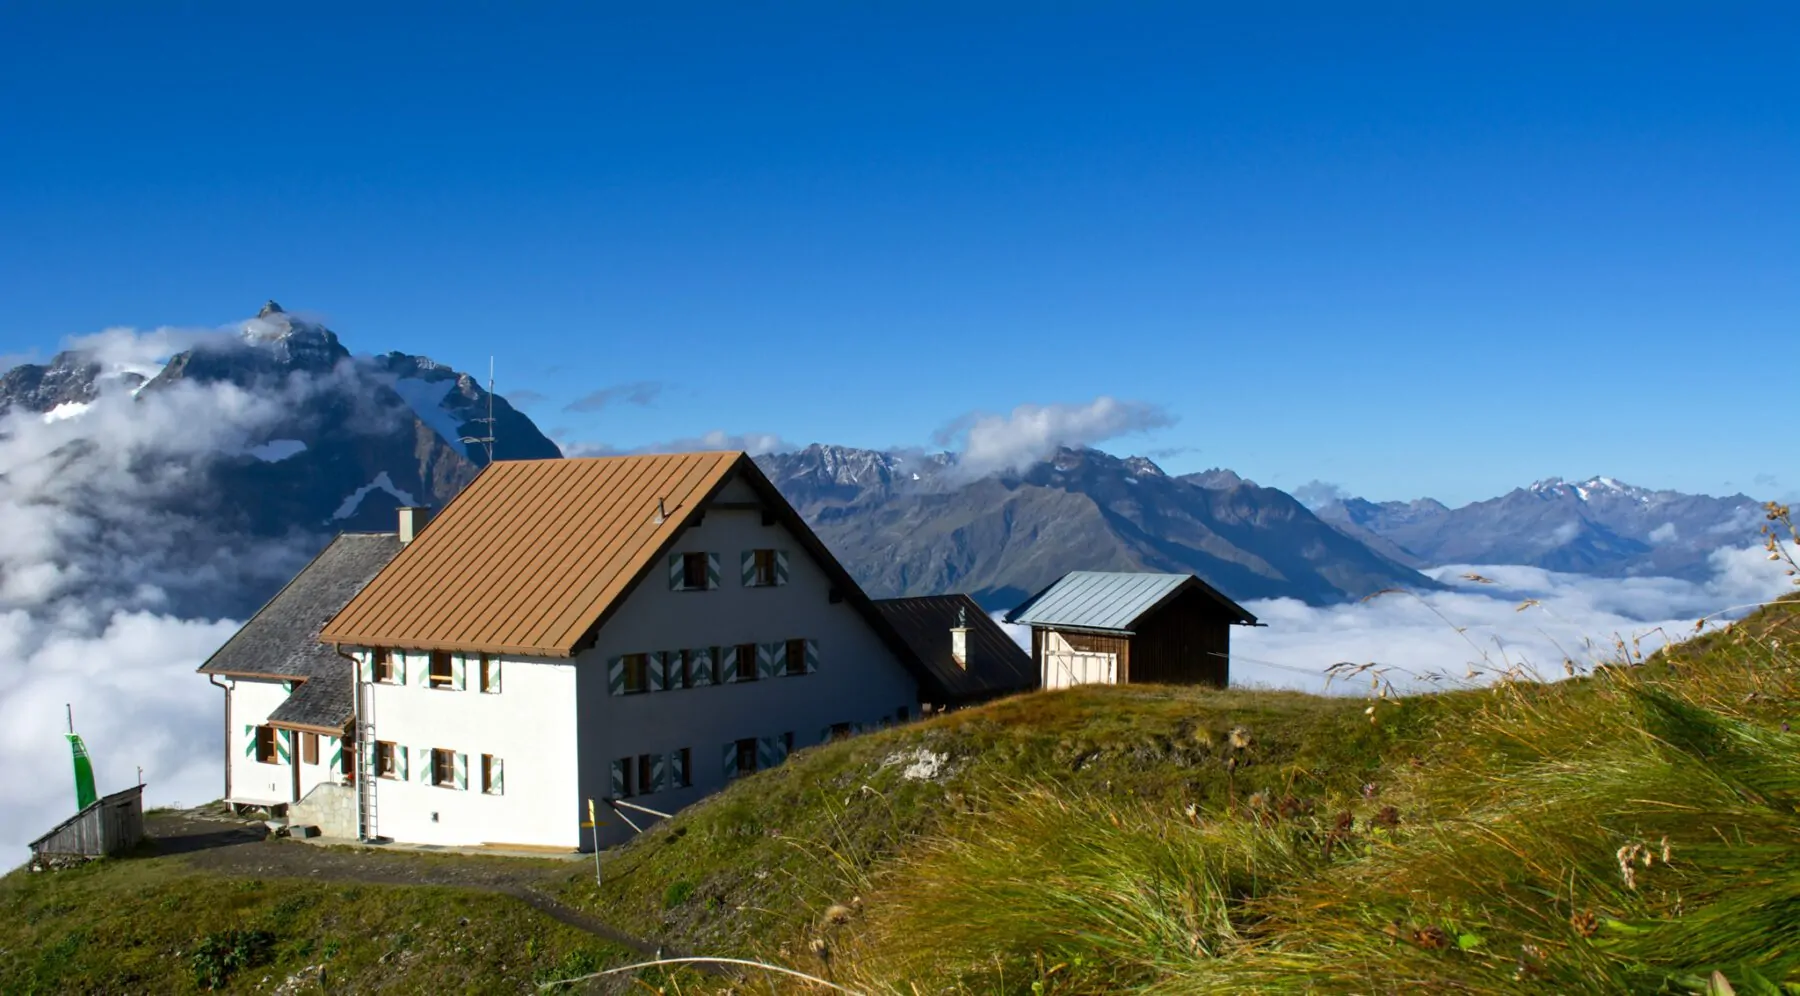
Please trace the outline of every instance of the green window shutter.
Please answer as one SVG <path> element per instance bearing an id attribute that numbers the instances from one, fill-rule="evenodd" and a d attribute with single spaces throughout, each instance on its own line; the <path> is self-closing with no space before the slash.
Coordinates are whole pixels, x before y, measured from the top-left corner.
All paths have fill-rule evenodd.
<path id="1" fill-rule="evenodd" d="M 245 756 L 254 756 L 256 745 L 256 739 L 255 732 L 256 728 L 254 724 L 244 724 L 244 730 L 246 737 L 246 743 L 244 751 Z"/>
<path id="2" fill-rule="evenodd" d="M 684 577 L 682 554 L 673 553 L 668 556 L 669 584 L 671 590 L 682 590 Z"/>
<path id="3" fill-rule="evenodd" d="M 775 584 L 784 585 L 788 583 L 789 576 L 788 561 L 788 553 L 784 551 L 775 551 Z"/>
<path id="4" fill-rule="evenodd" d="M 458 654 L 453 656 L 451 665 L 452 671 L 451 675 L 453 688 L 460 691 L 466 690 L 467 660 L 465 655 Z"/>
<path id="5" fill-rule="evenodd" d="M 333 771 L 339 770 L 342 764 L 343 748 L 343 744 L 341 739 L 336 737 L 330 737 L 329 741 L 332 747 L 332 752 L 329 764 Z"/>
<path id="6" fill-rule="evenodd" d="M 625 797 L 626 779 L 625 761 L 620 759 L 614 759 L 611 765 L 612 796 L 616 798 Z"/>
<path id="7" fill-rule="evenodd" d="M 489 790 L 493 795 L 504 795 L 503 762 L 500 757 L 492 757 L 490 767 L 490 786 Z"/>
<path id="8" fill-rule="evenodd" d="M 669 787 L 667 757 L 659 753 L 652 758 L 652 782 L 651 791 L 662 791 Z"/>
<path id="9" fill-rule="evenodd" d="M 608 659 L 608 678 L 610 694 L 616 696 L 623 695 L 625 679 L 623 658 L 615 656 Z"/>
<path id="10" fill-rule="evenodd" d="M 290 748 L 290 741 L 293 735 L 292 731 L 280 730 L 276 732 L 276 749 L 278 760 L 283 763 L 289 763 L 291 758 Z"/>
<path id="11" fill-rule="evenodd" d="M 712 671 L 713 663 L 711 648 L 699 648 L 695 653 L 692 675 L 692 683 L 694 687 L 701 687 L 713 685 L 713 675 Z"/>
<path id="12" fill-rule="evenodd" d="M 502 662 L 499 657 L 490 657 L 488 661 L 489 675 L 489 690 L 493 693 L 497 694 L 501 692 Z"/>
<path id="13" fill-rule="evenodd" d="M 647 669 L 648 690 L 652 692 L 665 690 L 665 672 L 668 653 L 659 651 L 648 654 Z"/>
<path id="14" fill-rule="evenodd" d="M 741 584 L 746 587 L 755 586 L 755 551 L 743 551 L 740 555 L 740 568 Z"/>
<path id="15" fill-rule="evenodd" d="M 418 780 L 427 784 L 432 784 L 434 775 L 434 751 L 428 747 L 416 748 L 416 753 L 420 761 L 418 772 Z"/>
<path id="16" fill-rule="evenodd" d="M 670 777 L 670 787 L 675 788 L 685 787 L 689 784 L 688 775 L 685 769 L 683 753 L 678 750 L 671 752 L 668 756 L 668 769 Z"/>
<path id="17" fill-rule="evenodd" d="M 818 640 L 808 639 L 805 643 L 805 653 L 804 672 L 810 674 L 816 672 L 818 663 Z"/>
<path id="18" fill-rule="evenodd" d="M 831 738 L 831 728 L 828 726 L 821 728 L 819 740 L 820 744 L 828 743 Z"/>
<path id="19" fill-rule="evenodd" d="M 792 738 L 790 733 L 772 738 L 772 753 L 776 764 L 784 763 L 788 756 L 788 740 Z"/>
<path id="20" fill-rule="evenodd" d="M 737 766 L 738 751 L 736 742 L 728 742 L 723 747 L 723 769 L 724 777 L 728 781 L 736 777 L 738 773 Z"/>
<path id="21" fill-rule="evenodd" d="M 772 676 L 772 654 L 771 645 L 760 643 L 756 645 L 757 651 L 757 658 L 754 673 L 760 678 L 767 678 Z"/>
<path id="22" fill-rule="evenodd" d="M 736 646 L 721 647 L 720 672 L 720 683 L 727 683 L 736 682 L 738 675 L 738 669 L 737 650 Z"/>
<path id="23" fill-rule="evenodd" d="M 721 587 L 720 554 L 709 551 L 706 555 L 707 563 L 707 590 L 715 590 Z"/>
<path id="24" fill-rule="evenodd" d="M 390 651 L 393 675 L 397 684 L 404 686 L 407 682 L 406 655 L 398 651 Z"/>
<path id="25" fill-rule="evenodd" d="M 357 671 L 359 680 L 365 683 L 373 682 L 373 664 L 372 657 L 366 656 L 359 656 L 357 662 Z"/>
<path id="26" fill-rule="evenodd" d="M 402 781 L 408 780 L 409 772 L 409 749 L 403 745 L 396 745 L 394 749 L 397 755 L 396 768 L 395 774 L 398 779 Z"/>
<path id="27" fill-rule="evenodd" d="M 454 769 L 455 787 L 459 790 L 466 790 L 468 786 L 468 755 L 460 752 L 454 755 Z"/>
<path id="28" fill-rule="evenodd" d="M 765 770 L 775 765 L 776 739 L 771 737 L 763 737 L 757 739 L 757 762 L 758 770 Z"/>
<path id="29" fill-rule="evenodd" d="M 762 673 L 764 677 L 777 677 L 785 673 L 786 667 L 786 642 L 779 642 L 766 645 L 767 653 L 767 669 Z"/>

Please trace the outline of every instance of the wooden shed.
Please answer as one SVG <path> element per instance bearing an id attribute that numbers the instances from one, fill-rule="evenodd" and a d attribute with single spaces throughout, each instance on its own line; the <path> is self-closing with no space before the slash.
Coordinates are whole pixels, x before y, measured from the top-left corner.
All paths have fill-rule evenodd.
<path id="1" fill-rule="evenodd" d="M 30 844 L 34 859 L 42 859 L 63 856 L 97 857 L 117 855 L 135 847 L 143 838 L 142 784 L 99 798 Z"/>
<path id="2" fill-rule="evenodd" d="M 1009 612 L 1006 622 L 1031 626 L 1033 659 L 1039 670 L 1042 687 L 1053 688 L 1089 683 L 1229 684 L 1229 642 L 1231 625 L 1258 625 L 1253 615 L 1193 575 L 1145 573 L 1071 572 Z"/>

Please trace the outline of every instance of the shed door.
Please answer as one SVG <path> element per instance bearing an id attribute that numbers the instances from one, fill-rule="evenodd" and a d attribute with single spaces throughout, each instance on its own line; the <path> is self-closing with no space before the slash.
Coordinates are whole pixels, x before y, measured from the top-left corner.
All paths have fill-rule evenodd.
<path id="1" fill-rule="evenodd" d="M 1094 683 L 1115 683 L 1117 679 L 1117 658 L 1115 654 L 1109 653 L 1068 650 L 1053 650 L 1046 653 L 1044 683 L 1047 688 L 1066 687 L 1079 684 Z"/>

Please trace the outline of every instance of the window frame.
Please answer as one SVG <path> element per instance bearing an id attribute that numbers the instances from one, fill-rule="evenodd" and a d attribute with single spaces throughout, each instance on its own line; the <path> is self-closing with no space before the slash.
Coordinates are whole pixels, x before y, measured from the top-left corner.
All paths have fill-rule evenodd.
<path id="1" fill-rule="evenodd" d="M 806 674 L 806 653 L 807 639 L 790 639 L 784 642 L 785 653 L 784 676 L 797 676 Z M 799 654 L 794 654 L 797 647 Z"/>
<path id="2" fill-rule="evenodd" d="M 682 552 L 682 585 L 681 590 L 688 591 L 708 590 L 709 564 L 709 553 L 703 552 Z M 693 583 L 697 564 L 699 583 Z"/>
<path id="3" fill-rule="evenodd" d="M 758 771 L 759 745 L 757 737 L 739 739 L 735 742 L 737 751 L 737 763 L 734 778 L 740 778 Z"/>
<path id="4" fill-rule="evenodd" d="M 654 756 L 650 754 L 640 754 L 633 759 L 636 767 L 636 779 L 640 795 L 652 794 L 652 790 L 648 787 L 654 783 Z"/>
<path id="5" fill-rule="evenodd" d="M 481 694 L 499 694 L 497 687 L 499 683 L 493 680 L 493 672 L 497 671 L 499 666 L 498 660 L 486 653 L 480 653 L 478 660 L 478 689 Z"/>
<path id="6" fill-rule="evenodd" d="M 651 654 L 647 653 L 629 653 L 620 656 L 623 679 L 622 695 L 646 693 L 650 691 L 649 671 Z M 634 676 L 637 680 L 634 688 Z"/>
<path id="7" fill-rule="evenodd" d="M 741 683 L 759 680 L 758 667 L 759 660 L 758 649 L 759 645 L 754 643 L 737 644 L 735 648 L 737 656 L 737 671 L 736 682 Z"/>
<path id="8" fill-rule="evenodd" d="M 278 733 L 272 725 L 261 724 L 256 726 L 253 734 L 255 738 L 255 758 L 257 763 L 268 764 L 281 764 L 278 746 Z"/>
<path id="9" fill-rule="evenodd" d="M 429 758 L 431 783 L 434 787 L 455 788 L 455 751 L 447 749 L 433 747 Z M 443 764 L 442 772 L 440 772 L 440 758 Z"/>
<path id="10" fill-rule="evenodd" d="M 636 757 L 627 756 L 616 759 L 616 763 L 620 765 L 624 773 L 623 784 L 620 791 L 614 798 L 632 798 L 641 793 L 633 790 L 639 787 L 636 783 Z"/>
<path id="11" fill-rule="evenodd" d="M 396 742 L 377 740 L 375 744 L 375 759 L 376 777 L 398 780 L 398 750 Z"/>
<path id="12" fill-rule="evenodd" d="M 485 795 L 495 794 L 493 790 L 492 765 L 497 756 L 487 753 L 480 754 L 481 760 L 480 764 L 481 792 Z"/>
<path id="13" fill-rule="evenodd" d="M 454 690 L 455 676 L 455 665 L 451 652 L 442 650 L 431 650 L 429 654 L 427 669 L 427 684 L 429 688 Z M 438 669 L 442 663 L 442 672 Z"/>
<path id="14" fill-rule="evenodd" d="M 777 552 L 774 548 L 760 549 L 752 550 L 753 562 L 753 587 L 773 587 L 777 585 Z"/>
<path id="15" fill-rule="evenodd" d="M 301 745 L 302 763 L 309 765 L 319 765 L 319 734 L 311 732 L 302 732 L 300 736 L 302 741 Z"/>
<path id="16" fill-rule="evenodd" d="M 371 648 L 371 666 L 372 680 L 376 683 L 395 684 L 395 669 L 392 650 L 385 648 Z"/>

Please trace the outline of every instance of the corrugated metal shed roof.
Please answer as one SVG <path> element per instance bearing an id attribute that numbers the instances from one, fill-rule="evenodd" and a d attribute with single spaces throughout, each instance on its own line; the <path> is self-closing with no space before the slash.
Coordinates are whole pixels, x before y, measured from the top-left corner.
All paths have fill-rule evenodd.
<path id="1" fill-rule="evenodd" d="M 737 452 L 702 452 L 670 455 L 492 462 L 381 573 L 326 626 L 320 638 L 331 643 L 569 657 L 594 625 L 674 539 L 696 509 L 725 482 L 744 454 Z M 667 514 L 658 522 L 658 500 Z"/>
<path id="2" fill-rule="evenodd" d="M 876 600 L 874 604 L 930 671 L 952 702 L 964 702 L 1033 689 L 1039 685 L 1038 671 L 1029 655 L 966 593 Z M 969 630 L 967 667 L 957 665 L 952 656 L 951 628 L 958 624 L 960 610 Z"/>
<path id="3" fill-rule="evenodd" d="M 1236 621 L 1254 624 L 1253 616 L 1191 574 L 1072 571 L 1009 613 L 1007 622 L 1039 626 L 1054 626 L 1128 633 L 1141 617 L 1185 587 L 1198 586 L 1215 598 Z"/>

